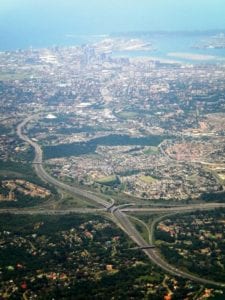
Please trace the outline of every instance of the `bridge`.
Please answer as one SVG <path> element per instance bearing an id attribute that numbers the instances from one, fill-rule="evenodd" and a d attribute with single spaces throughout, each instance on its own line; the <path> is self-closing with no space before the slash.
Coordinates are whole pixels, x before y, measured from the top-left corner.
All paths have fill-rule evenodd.
<path id="1" fill-rule="evenodd" d="M 107 208 L 106 206 L 106 211 L 109 212 L 111 212 L 111 210 L 115 205 L 115 201 L 116 200 L 112 199 L 111 198 L 112 202 Z"/>
<path id="2" fill-rule="evenodd" d="M 157 247 L 153 245 L 145 245 L 147 246 L 143 246 L 130 248 L 127 250 L 140 250 L 153 249 Z"/>
<path id="3" fill-rule="evenodd" d="M 140 249 L 146 254 L 151 261 L 160 267 L 165 271 L 175 276 L 178 276 L 204 284 L 225 288 L 225 283 L 221 282 L 217 282 L 203 278 L 197 275 L 194 275 L 179 269 L 168 263 L 163 259 L 153 245 L 149 245 L 130 221 L 125 211 L 149 211 L 153 212 L 153 208 L 138 208 L 125 208 L 136 204 L 131 203 L 115 206 L 114 202 L 110 203 L 100 196 L 88 191 L 86 191 L 80 188 L 72 186 L 60 181 L 53 177 L 46 171 L 41 163 L 43 160 L 42 148 L 35 142 L 31 140 L 28 136 L 23 133 L 23 129 L 28 122 L 34 118 L 34 116 L 30 116 L 17 126 L 17 135 L 24 141 L 31 145 L 35 151 L 35 156 L 34 163 L 38 163 L 34 165 L 35 172 L 42 180 L 58 188 L 66 191 L 76 196 L 80 196 L 97 204 L 110 212 L 112 219 L 116 225 L 117 225 L 139 246 L 132 249 Z M 181 213 L 188 211 L 205 210 L 205 209 L 209 210 L 221 207 L 225 207 L 225 203 L 203 203 L 193 206 L 179 207 L 179 209 L 171 208 L 170 213 Z M 76 212 L 70 209 L 68 212 L 62 211 L 58 211 L 48 212 L 54 214 L 56 213 L 63 214 Z M 46 210 L 42 213 L 46 214 Z M 20 212 L 16 210 L 15 213 Z M 166 210 L 168 213 L 168 208 Z M 33 214 L 32 210 L 31 214 Z"/>

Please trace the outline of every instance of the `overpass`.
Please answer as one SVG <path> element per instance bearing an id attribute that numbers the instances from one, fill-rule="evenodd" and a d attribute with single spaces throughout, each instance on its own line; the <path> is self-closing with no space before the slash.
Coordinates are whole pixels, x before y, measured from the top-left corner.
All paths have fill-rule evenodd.
<path id="1" fill-rule="evenodd" d="M 61 189 L 68 191 L 76 196 L 80 196 L 94 202 L 102 207 L 103 206 L 107 211 L 111 213 L 113 221 L 138 245 L 137 249 L 141 249 L 149 258 L 154 263 L 167 272 L 175 276 L 186 278 L 203 284 L 211 285 L 225 288 L 225 283 L 215 282 L 211 280 L 208 280 L 196 275 L 191 274 L 182 270 L 180 270 L 169 264 L 161 257 L 154 245 L 149 245 L 143 238 L 130 221 L 128 217 L 125 213 L 125 211 L 129 211 L 134 212 L 141 211 L 145 212 L 150 211 L 152 212 L 154 208 L 125 208 L 128 206 L 135 205 L 130 203 L 117 206 L 113 203 L 109 203 L 101 197 L 80 188 L 74 187 L 59 181 L 46 172 L 42 165 L 43 155 L 41 147 L 22 132 L 25 125 L 34 118 L 34 116 L 30 116 L 17 126 L 17 135 L 23 140 L 32 146 L 35 149 L 34 168 L 37 174 L 42 180 L 51 184 Z M 186 211 L 190 211 L 202 209 L 212 209 L 221 207 L 225 207 L 225 204 L 207 203 L 209 204 L 202 204 L 176 208 L 172 207 L 171 210 L 176 211 L 181 213 Z M 71 209 L 66 211 L 56 211 L 60 214 L 72 213 L 76 211 Z M 168 212 L 168 208 L 156 208 L 155 211 Z M 23 211 L 23 214 L 27 212 L 32 214 L 34 212 L 27 211 Z"/>

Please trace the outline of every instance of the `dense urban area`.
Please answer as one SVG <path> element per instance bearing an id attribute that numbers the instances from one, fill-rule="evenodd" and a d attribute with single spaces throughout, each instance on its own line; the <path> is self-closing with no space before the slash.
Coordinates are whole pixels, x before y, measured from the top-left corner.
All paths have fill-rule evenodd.
<path id="1" fill-rule="evenodd" d="M 122 51 L 148 51 L 154 49 L 154 45 L 137 38 L 113 38 L 82 46 L 21 50 L 0 53 L 0 283 L 0 299 L 127 299 L 224 299 L 225 291 L 224 223 L 225 193 L 225 63 L 183 62 L 172 60 L 163 61 L 149 57 L 120 57 L 114 53 Z M 224 35 L 210 38 L 205 44 L 192 45 L 196 48 L 223 47 Z"/>

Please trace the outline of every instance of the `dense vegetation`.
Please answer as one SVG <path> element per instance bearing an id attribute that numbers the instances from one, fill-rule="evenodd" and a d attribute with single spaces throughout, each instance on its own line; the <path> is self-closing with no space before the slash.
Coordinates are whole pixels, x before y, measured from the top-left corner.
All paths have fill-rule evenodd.
<path id="1" fill-rule="evenodd" d="M 203 200 L 209 202 L 224 202 L 225 200 L 225 191 L 220 191 L 222 192 L 208 193 L 204 193 L 201 195 L 200 200 Z"/>
<path id="2" fill-rule="evenodd" d="M 50 199 L 50 195 L 46 198 L 37 197 L 33 197 L 29 195 L 25 195 L 17 191 L 15 193 L 14 191 L 16 201 L 0 201 L 0 208 L 25 208 L 39 205 L 45 203 Z M 6 190 L 1 187 L 1 181 L 0 183 L 0 193 L 3 195 L 7 195 L 8 193 L 8 189 L 7 192 L 6 194 Z"/>
<path id="3" fill-rule="evenodd" d="M 55 216 L 20 216 L 2 215 L 0 219 L 0 238 L 1 242 L 0 255 L 0 293 L 4 294 L 8 287 L 15 288 L 14 293 L 11 299 L 21 299 L 26 290 L 26 297 L 36 294 L 38 299 L 154 299 L 161 300 L 168 292 L 165 282 L 173 289 L 173 278 L 168 276 L 166 280 L 164 274 L 156 267 L 150 264 L 142 252 L 127 250 L 133 246 L 127 239 L 125 235 L 111 223 L 99 216 L 72 215 L 59 217 Z M 184 279 L 179 279 L 179 283 L 174 291 L 174 299 L 184 299 L 188 293 L 195 293 L 199 290 L 199 286 L 195 284 L 188 284 Z M 106 269 L 106 265 L 112 265 L 112 271 Z"/>
<path id="4" fill-rule="evenodd" d="M 184 215 L 178 215 L 168 218 L 161 222 L 157 228 L 155 236 L 156 240 L 160 241 L 159 245 L 162 253 L 169 262 L 206 278 L 212 279 L 220 282 L 224 282 L 225 274 L 225 229 L 224 223 L 225 215 L 225 209 L 221 209 L 210 212 L 197 212 Z"/>
<path id="5" fill-rule="evenodd" d="M 163 136 L 158 136 L 136 137 L 131 137 L 127 135 L 118 135 L 112 134 L 114 135 L 110 135 L 93 139 L 87 142 L 77 142 L 69 144 L 62 144 L 55 146 L 48 146 L 44 147 L 44 155 L 45 159 L 55 158 L 60 157 L 77 156 L 85 154 L 94 153 L 98 145 L 111 146 L 139 145 L 144 146 L 157 146 L 166 138 Z"/>
<path id="6" fill-rule="evenodd" d="M 10 132 L 10 128 L 7 127 L 1 124 L 0 125 L 0 135 L 5 135 L 9 133 Z"/>
<path id="7" fill-rule="evenodd" d="M 0 161 L 0 180 L 13 179 L 21 178 L 25 180 L 29 181 L 35 184 L 40 185 L 49 189 L 54 193 L 56 192 L 56 189 L 48 184 L 42 181 L 41 180 L 36 174 L 31 163 L 22 163 L 10 161 Z"/>

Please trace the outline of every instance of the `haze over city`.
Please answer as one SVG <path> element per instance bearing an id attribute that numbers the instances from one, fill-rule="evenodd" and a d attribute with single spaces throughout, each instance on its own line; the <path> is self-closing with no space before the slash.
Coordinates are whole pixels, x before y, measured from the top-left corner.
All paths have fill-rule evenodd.
<path id="1" fill-rule="evenodd" d="M 198 30 L 225 29 L 225 24 L 224 18 L 225 12 L 225 4 L 223 0 L 161 0 L 156 1 L 152 0 L 144 0 L 140 1 L 134 0 L 113 1 L 97 0 L 82 0 L 49 1 L 41 0 L 37 1 L 33 0 L 2 0 L 0 6 L 0 27 L 1 49 L 27 47 L 31 45 L 36 45 L 51 46 L 51 45 L 65 42 L 65 36 L 69 34 L 76 35 L 83 35 L 104 34 L 133 31 L 178 30 Z"/>
<path id="2" fill-rule="evenodd" d="M 115 1 L 91 0 L 44 0 L 2 0 L 0 6 L 0 299 L 50 299 L 173 300 L 218 300 L 225 299 L 225 47 L 225 2 L 221 0 L 128 0 Z"/>

